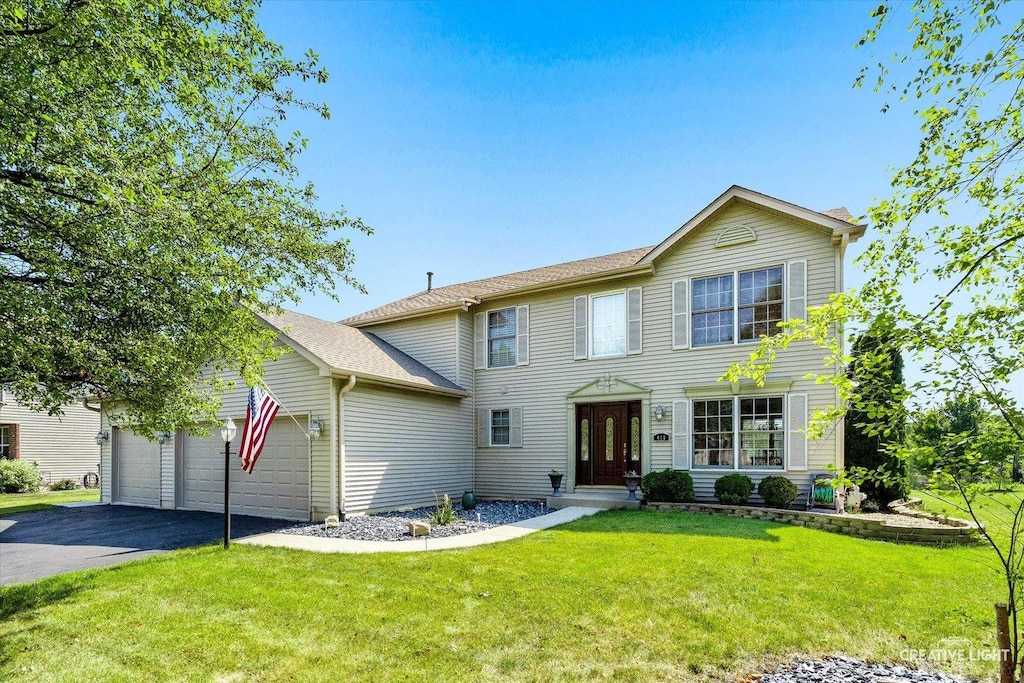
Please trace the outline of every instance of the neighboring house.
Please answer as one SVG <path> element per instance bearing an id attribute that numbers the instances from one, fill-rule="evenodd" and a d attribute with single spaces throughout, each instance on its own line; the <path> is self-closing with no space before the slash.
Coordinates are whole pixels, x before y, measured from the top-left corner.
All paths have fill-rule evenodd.
<path id="1" fill-rule="evenodd" d="M 842 289 L 843 256 L 847 245 L 865 233 L 844 209 L 817 212 L 734 186 L 658 245 L 426 291 L 334 324 L 290 311 L 265 320 L 280 332 L 280 341 L 296 352 L 266 366 L 266 382 L 295 418 L 280 413 L 253 478 L 233 468 L 233 510 L 294 519 L 320 519 L 341 509 L 354 513 L 434 502 L 434 495 L 474 490 L 481 497 L 541 498 L 549 492 L 547 472 L 564 470 L 566 490 L 621 485 L 624 472 L 677 468 L 692 473 L 698 498 L 712 499 L 715 479 L 738 470 L 757 480 L 769 474 L 784 474 L 806 491 L 810 471 L 843 465 L 841 423 L 823 438 L 809 441 L 803 431 L 813 410 L 836 403 L 835 389 L 804 377 L 823 368 L 824 352 L 808 343 L 797 343 L 780 353 L 764 387 L 718 381 L 731 363 L 746 358 L 761 335 L 772 333 L 778 321 L 800 316 Z M 102 500 L 191 509 L 222 510 L 223 443 L 215 436 L 168 435 L 164 444 L 150 443 L 116 427 L 103 449 Z M 224 398 L 223 416 L 241 420 L 246 409 L 243 387 Z M 303 431 L 315 421 L 322 437 L 308 442 Z"/>
<path id="2" fill-rule="evenodd" d="M 18 403 L 8 391 L 0 389 L 0 459 L 20 459 L 35 465 L 40 472 L 45 486 L 63 479 L 72 479 L 80 486 L 86 473 L 99 473 L 100 449 L 95 441 L 100 425 L 100 414 L 78 404 L 64 405 L 61 416 L 50 416 L 44 412 L 34 411 Z"/>

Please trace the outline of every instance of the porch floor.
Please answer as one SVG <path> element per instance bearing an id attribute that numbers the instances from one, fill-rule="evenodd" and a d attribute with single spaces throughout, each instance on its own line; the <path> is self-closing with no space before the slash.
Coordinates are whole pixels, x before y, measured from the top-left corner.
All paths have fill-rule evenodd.
<path id="1" fill-rule="evenodd" d="M 580 506 L 605 509 L 639 509 L 640 502 L 627 500 L 628 494 L 624 487 L 581 487 L 576 488 L 574 493 L 564 493 L 559 497 L 548 496 L 545 503 L 549 508 L 560 509 L 572 506 Z"/>

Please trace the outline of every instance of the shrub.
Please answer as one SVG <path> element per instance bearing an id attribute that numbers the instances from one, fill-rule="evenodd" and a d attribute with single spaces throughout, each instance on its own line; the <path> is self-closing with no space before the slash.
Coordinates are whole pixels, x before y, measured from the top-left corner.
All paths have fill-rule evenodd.
<path id="1" fill-rule="evenodd" d="M 731 504 L 742 504 L 746 503 L 754 489 L 754 484 L 751 478 L 745 475 L 739 473 L 736 473 L 720 477 L 715 483 L 715 495 L 722 503 Z"/>
<path id="2" fill-rule="evenodd" d="M 694 498 L 694 490 L 692 477 L 685 472 L 667 469 L 660 472 L 651 472 L 643 477 L 641 486 L 645 500 L 656 502 L 691 502 Z"/>
<path id="3" fill-rule="evenodd" d="M 41 475 L 33 465 L 21 460 L 6 460 L 0 459 L 0 492 L 6 493 L 33 492 L 39 490 L 42 479 Z"/>
<path id="4" fill-rule="evenodd" d="M 798 495 L 798 486 L 785 477 L 774 475 L 763 478 L 757 487 L 758 493 L 769 507 L 784 508 L 788 508 Z"/>
<path id="5" fill-rule="evenodd" d="M 50 486 L 50 491 L 69 491 L 77 488 L 77 483 L 71 479 L 63 479 L 56 482 Z"/>
<path id="6" fill-rule="evenodd" d="M 454 508 L 451 500 L 448 494 L 444 494 L 443 502 L 439 502 L 433 511 L 427 515 L 427 521 L 432 525 L 443 526 L 452 524 L 455 518 Z M 436 495 L 435 500 L 437 503 Z"/>

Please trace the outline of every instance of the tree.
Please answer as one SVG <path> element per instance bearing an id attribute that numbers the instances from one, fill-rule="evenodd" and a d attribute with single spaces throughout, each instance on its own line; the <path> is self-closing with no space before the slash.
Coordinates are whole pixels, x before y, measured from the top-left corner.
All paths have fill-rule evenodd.
<path id="1" fill-rule="evenodd" d="M 973 395 L 964 395 L 948 400 L 939 407 L 924 411 L 914 416 L 909 441 L 913 449 L 911 453 L 915 470 L 931 477 L 953 474 L 966 483 L 992 483 L 1003 487 L 1011 479 L 1020 482 L 1019 455 L 1022 444 L 1017 440 L 1002 415 L 990 413 L 985 407 L 981 398 Z"/>
<path id="2" fill-rule="evenodd" d="M 0 197 L 0 381 L 21 401 L 51 412 L 87 393 L 125 402 L 127 413 L 143 433 L 215 415 L 221 382 L 199 380 L 202 365 L 237 370 L 251 382 L 261 373 L 263 360 L 274 356 L 274 335 L 255 316 L 314 289 L 333 295 L 337 283 L 359 286 L 350 276 L 353 255 L 344 230 L 369 230 L 342 210 L 323 211 L 312 186 L 300 182 L 296 158 L 307 142 L 297 133 L 282 137 L 278 128 L 289 112 L 306 110 L 328 118 L 327 107 L 300 99 L 293 87 L 303 81 L 323 83 L 328 78 L 312 51 L 293 61 L 258 28 L 252 0 L 0 0 Z"/>
<path id="3" fill-rule="evenodd" d="M 1024 424 L 1011 387 L 1024 373 L 1024 89 L 1024 18 L 1003 0 L 916 0 L 910 5 L 884 2 L 872 12 L 873 24 L 859 44 L 869 50 L 880 33 L 896 22 L 909 26 L 910 44 L 888 61 L 863 69 L 855 84 L 874 82 L 876 91 L 896 100 L 883 103 L 882 111 L 911 102 L 923 130 L 916 156 L 894 173 L 891 196 L 875 201 L 867 216 L 875 237 L 857 263 L 870 277 L 860 291 L 833 296 L 829 304 L 810 310 L 806 319 L 785 322 L 781 334 L 765 338 L 752 360 L 729 369 L 728 379 L 749 377 L 761 382 L 778 353 L 791 343 L 809 340 L 828 350 L 830 362 L 841 371 L 819 378 L 836 386 L 841 404 L 816 416 L 818 424 L 841 418 L 846 407 L 873 414 L 876 427 L 884 436 L 887 408 L 861 393 L 849 375 L 841 330 L 868 325 L 880 314 L 887 316 L 891 343 L 921 365 L 926 375 L 907 389 L 919 399 L 940 404 L 961 395 L 978 395 L 987 409 L 999 415 L 1017 444 L 1024 442 Z M 1000 674 L 1004 681 L 1014 680 L 1023 641 L 1018 624 L 1018 590 L 1024 559 L 1024 495 L 1010 507 L 1011 522 L 1003 535 L 980 529 L 1006 582 L 1006 603 L 996 615 L 1008 621 L 1007 657 Z M 976 519 L 974 501 L 981 488 L 949 469 L 939 482 L 954 489 L 964 510 Z M 934 293 L 923 305 L 904 295 L 909 290 Z M 999 18 L 1009 12 L 1013 21 L 1004 27 Z"/>
<path id="4" fill-rule="evenodd" d="M 863 405 L 854 405 L 845 413 L 844 446 L 846 467 L 853 477 L 860 479 L 863 493 L 884 508 L 889 502 L 906 497 L 909 492 L 906 461 L 895 455 L 888 444 L 903 442 L 906 416 L 904 408 L 905 392 L 902 355 L 889 339 L 884 319 L 879 319 L 854 341 L 848 373 L 856 384 L 860 395 L 864 398 Z M 878 412 L 867 409 L 867 405 L 885 407 L 881 418 L 887 422 L 878 430 L 874 417 Z"/>

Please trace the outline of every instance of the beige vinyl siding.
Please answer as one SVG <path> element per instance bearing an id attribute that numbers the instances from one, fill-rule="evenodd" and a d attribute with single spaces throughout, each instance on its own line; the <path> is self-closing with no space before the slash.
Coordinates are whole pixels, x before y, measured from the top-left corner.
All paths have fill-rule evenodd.
<path id="1" fill-rule="evenodd" d="M 456 498 L 472 487 L 473 432 L 470 401 L 394 391 L 359 384 L 344 397 L 346 459 L 345 494 L 346 510 L 351 513 L 392 509 L 403 506 L 433 504 L 435 493 L 440 498 L 445 492 Z"/>
<path id="2" fill-rule="evenodd" d="M 100 450 L 95 441 L 95 437 L 100 428 L 100 417 L 98 413 L 88 410 L 79 404 L 63 406 L 63 416 L 50 416 L 43 412 L 36 412 L 15 402 L 9 393 L 3 392 L 4 402 L 0 409 L 0 424 L 18 424 L 19 458 L 23 461 L 36 464 L 43 477 L 43 483 L 47 485 L 66 478 L 74 479 L 80 486 L 84 474 L 91 472 L 97 473 L 100 460 Z"/>
<path id="3" fill-rule="evenodd" d="M 464 386 L 457 380 L 456 328 L 456 314 L 448 313 L 435 316 L 391 323 L 364 328 L 365 331 L 375 335 L 416 359 L 451 381 Z"/>
<path id="4" fill-rule="evenodd" d="M 304 432 L 307 427 L 309 415 L 316 415 L 323 420 L 324 429 L 319 439 L 310 442 L 311 456 L 311 479 L 310 500 L 314 519 L 337 512 L 330 510 L 332 441 L 331 428 L 331 402 L 332 382 L 330 378 L 321 376 L 317 367 L 297 353 L 289 353 L 277 361 L 265 363 L 264 381 L 283 406 L 277 416 L 289 419 L 288 412 L 292 414 Z M 234 391 L 222 397 L 222 416 L 234 418 L 240 433 L 244 421 L 249 389 L 239 380 Z M 240 440 L 237 435 L 232 446 L 232 453 L 236 452 Z"/>
<path id="5" fill-rule="evenodd" d="M 323 418 L 324 431 L 320 439 L 311 443 L 311 503 L 314 515 L 329 515 L 331 482 L 330 467 L 332 454 L 330 429 L 331 379 L 320 376 L 318 368 L 297 353 L 288 353 L 280 359 L 266 363 L 264 381 L 283 404 L 278 416 L 287 417 L 289 410 L 305 430 L 309 414 Z M 179 476 L 180 454 L 180 440 L 173 437 L 161 448 L 161 507 L 176 507 L 181 499 Z M 235 390 L 222 396 L 221 418 L 234 418 L 240 434 L 244 421 L 249 388 L 235 375 L 229 374 L 224 378 L 236 380 Z M 111 502 L 111 447 L 109 442 L 103 445 L 101 453 L 101 501 Z M 112 415 L 116 426 L 116 410 L 107 409 L 103 417 L 103 429 L 109 429 Z M 240 439 L 237 435 L 232 445 L 232 453 L 236 452 Z"/>
<path id="6" fill-rule="evenodd" d="M 574 477 L 574 460 L 569 460 L 570 407 L 568 394 L 606 375 L 651 389 L 643 453 L 644 472 L 672 467 L 672 442 L 651 442 L 652 432 L 672 433 L 672 402 L 686 398 L 685 387 L 714 385 L 731 363 L 746 358 L 754 346 L 747 344 L 672 350 L 672 281 L 778 265 L 792 260 L 806 259 L 808 306 L 823 304 L 836 288 L 835 248 L 831 243 L 831 236 L 752 208 L 736 205 L 721 212 L 712 222 L 670 250 L 657 262 L 655 274 L 626 281 L 616 287 L 643 286 L 642 354 L 632 356 L 574 361 L 573 297 L 608 290 L 608 286 L 567 290 L 508 300 L 508 304 L 531 306 L 531 365 L 476 373 L 475 400 L 477 409 L 523 405 L 523 449 L 478 448 L 476 462 L 477 494 L 484 496 L 543 496 L 550 492 L 546 474 L 553 467 Z M 808 343 L 797 343 L 780 353 L 768 380 L 792 381 L 791 391 L 807 393 L 811 407 L 835 404 L 834 389 L 801 378 L 808 372 L 822 372 L 823 352 Z M 841 445 L 833 428 L 824 439 L 808 442 L 808 471 L 784 473 L 806 491 L 809 473 L 838 461 Z M 719 249 L 714 244 L 722 230 L 745 225 L 757 232 L 757 241 Z M 698 497 L 713 498 L 713 482 L 723 473 L 693 472 Z M 659 422 L 653 418 L 653 408 L 660 404 L 665 408 L 665 418 Z M 722 398 L 732 396 L 729 386 L 723 383 Z M 613 394 L 599 400 L 617 400 Z"/>

